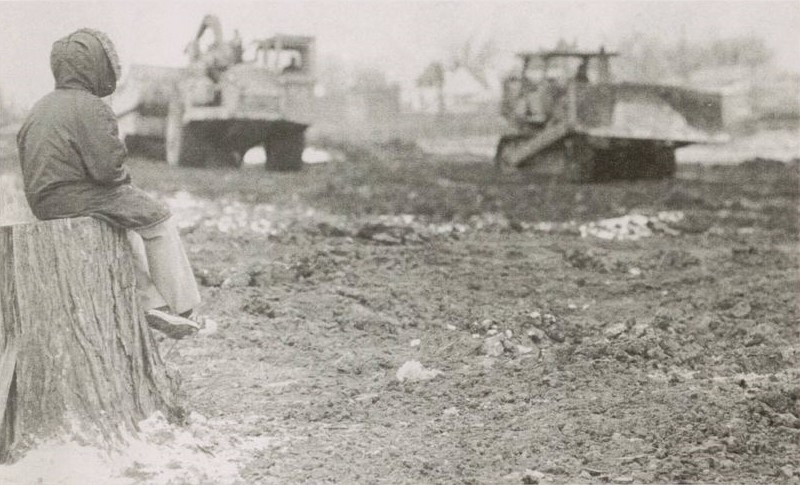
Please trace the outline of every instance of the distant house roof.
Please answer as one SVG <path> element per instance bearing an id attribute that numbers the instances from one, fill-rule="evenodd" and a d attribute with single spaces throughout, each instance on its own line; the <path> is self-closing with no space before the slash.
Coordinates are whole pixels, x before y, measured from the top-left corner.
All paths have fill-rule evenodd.
<path id="1" fill-rule="evenodd" d="M 485 91 L 488 87 L 485 78 L 477 76 L 473 71 L 465 67 L 459 66 L 452 70 L 445 73 L 445 78 L 446 90 L 458 94 L 462 94 L 475 93 Z"/>
<path id="2" fill-rule="evenodd" d="M 437 62 L 434 62 L 427 66 L 421 75 L 417 79 L 416 84 L 420 87 L 439 87 L 443 85 L 445 78 L 445 70 L 441 63 Z"/>
<path id="3" fill-rule="evenodd" d="M 461 85 L 478 83 L 480 89 L 491 89 L 492 87 L 488 79 L 487 73 L 462 65 L 457 65 L 450 69 L 445 69 L 440 62 L 434 62 L 427 66 L 421 75 L 417 79 L 415 84 L 419 87 L 439 87 L 448 84 L 456 83 Z"/>

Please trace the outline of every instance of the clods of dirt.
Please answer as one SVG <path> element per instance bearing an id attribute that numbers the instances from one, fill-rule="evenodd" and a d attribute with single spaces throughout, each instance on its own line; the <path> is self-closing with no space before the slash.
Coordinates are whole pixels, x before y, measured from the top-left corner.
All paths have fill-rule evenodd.
<path id="1" fill-rule="evenodd" d="M 424 367 L 419 361 L 412 360 L 406 362 L 397 370 L 396 377 L 399 382 L 411 382 L 424 381 L 433 379 L 442 373 L 442 371 L 435 369 L 429 369 Z"/>
<path id="2" fill-rule="evenodd" d="M 798 392 L 800 354 L 798 253 L 800 172 L 790 166 L 758 172 L 737 166 L 690 171 L 681 166 L 675 179 L 584 185 L 562 183 L 527 173 L 497 174 L 491 163 L 427 156 L 408 145 L 393 143 L 386 146 L 353 146 L 341 162 L 315 165 L 297 173 L 274 174 L 248 166 L 237 172 L 184 169 L 142 161 L 131 164 L 136 182 L 169 204 L 180 226 L 205 299 L 200 312 L 220 323 L 213 337 L 181 341 L 166 359 L 182 373 L 187 407 L 223 427 L 217 442 L 199 444 L 218 457 L 263 437 L 268 445 L 234 457 L 232 466 L 240 483 L 288 484 L 311 483 L 385 484 L 538 483 L 790 483 L 799 479 L 800 459 Z M 581 237 L 579 227 L 636 214 L 652 217 L 674 211 L 684 214 L 680 221 L 658 220 L 672 231 L 644 224 L 651 234 L 637 239 Z M 397 372 L 408 363 L 409 376 L 442 372 L 431 379 L 399 382 Z M 145 465 L 131 481 L 145 483 L 153 469 Z M 198 475 L 179 483 L 210 483 Z"/>

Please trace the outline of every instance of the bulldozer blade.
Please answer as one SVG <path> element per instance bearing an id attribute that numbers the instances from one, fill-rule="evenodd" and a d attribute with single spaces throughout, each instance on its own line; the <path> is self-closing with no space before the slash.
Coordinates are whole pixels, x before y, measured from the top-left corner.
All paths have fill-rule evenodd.
<path id="1" fill-rule="evenodd" d="M 574 117 L 575 131 L 598 139 L 650 140 L 667 144 L 677 147 L 695 143 L 721 143 L 729 140 L 723 132 L 721 97 L 717 94 L 701 92 L 675 87 L 629 83 L 620 84 L 574 85 L 575 93 Z"/>

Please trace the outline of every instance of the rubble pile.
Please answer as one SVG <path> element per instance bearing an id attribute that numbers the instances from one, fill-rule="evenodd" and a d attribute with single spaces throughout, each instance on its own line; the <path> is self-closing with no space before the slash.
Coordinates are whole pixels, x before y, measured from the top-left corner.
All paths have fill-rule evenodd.
<path id="1" fill-rule="evenodd" d="M 682 211 L 661 211 L 654 215 L 632 214 L 580 224 L 574 221 L 530 223 L 512 220 L 502 214 L 490 212 L 474 215 L 463 221 L 433 222 L 424 217 L 411 214 L 381 215 L 364 218 L 358 223 L 346 217 L 320 212 L 308 207 L 299 206 L 279 208 L 271 204 L 250 204 L 231 199 L 210 200 L 197 197 L 185 191 L 180 191 L 164 199 L 177 219 L 179 228 L 184 232 L 191 232 L 200 227 L 211 228 L 224 233 L 243 232 L 274 236 L 285 232 L 288 227 L 299 225 L 308 233 L 328 237 L 348 237 L 370 241 L 385 245 L 396 245 L 420 243 L 438 237 L 455 237 L 473 231 L 492 231 L 535 232 L 578 235 L 584 238 L 591 237 L 608 240 L 629 241 L 660 235 L 678 236 L 682 233 L 673 226 L 685 219 Z"/>
<path id="2" fill-rule="evenodd" d="M 582 238 L 593 237 L 608 240 L 629 241 L 649 237 L 658 234 L 676 236 L 681 233 L 669 225 L 682 221 L 685 215 L 679 211 L 662 211 L 653 216 L 649 216 L 641 214 L 631 214 L 620 217 L 600 220 L 581 225 L 578 229 Z"/>

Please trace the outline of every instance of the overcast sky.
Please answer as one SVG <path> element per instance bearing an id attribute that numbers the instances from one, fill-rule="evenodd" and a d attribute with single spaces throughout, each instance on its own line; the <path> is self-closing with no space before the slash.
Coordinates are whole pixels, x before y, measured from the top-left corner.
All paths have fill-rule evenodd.
<path id="1" fill-rule="evenodd" d="M 705 40 L 736 35 L 759 35 L 775 50 L 777 65 L 800 73 L 800 1 L 627 1 L 621 2 L 595 1 L 478 1 L 348 1 L 342 0 L 274 2 L 143 1 L 45 2 L 30 1 L 12 2 L 0 0 L 0 87 L 5 95 L 25 107 L 53 88 L 48 59 L 52 41 L 82 26 L 105 30 L 117 44 L 124 67 L 132 63 L 183 66 L 183 50 L 207 12 L 219 15 L 227 38 L 237 27 L 245 41 L 278 33 L 316 35 L 319 55 L 335 54 L 351 62 L 377 65 L 396 80 L 413 79 L 429 61 L 443 57 L 452 47 L 470 37 L 491 38 L 505 53 L 553 45 L 560 38 L 578 41 L 580 46 L 591 48 L 603 43 L 612 48 L 617 40 L 636 31 L 673 39 L 683 28 L 689 40 Z"/>

